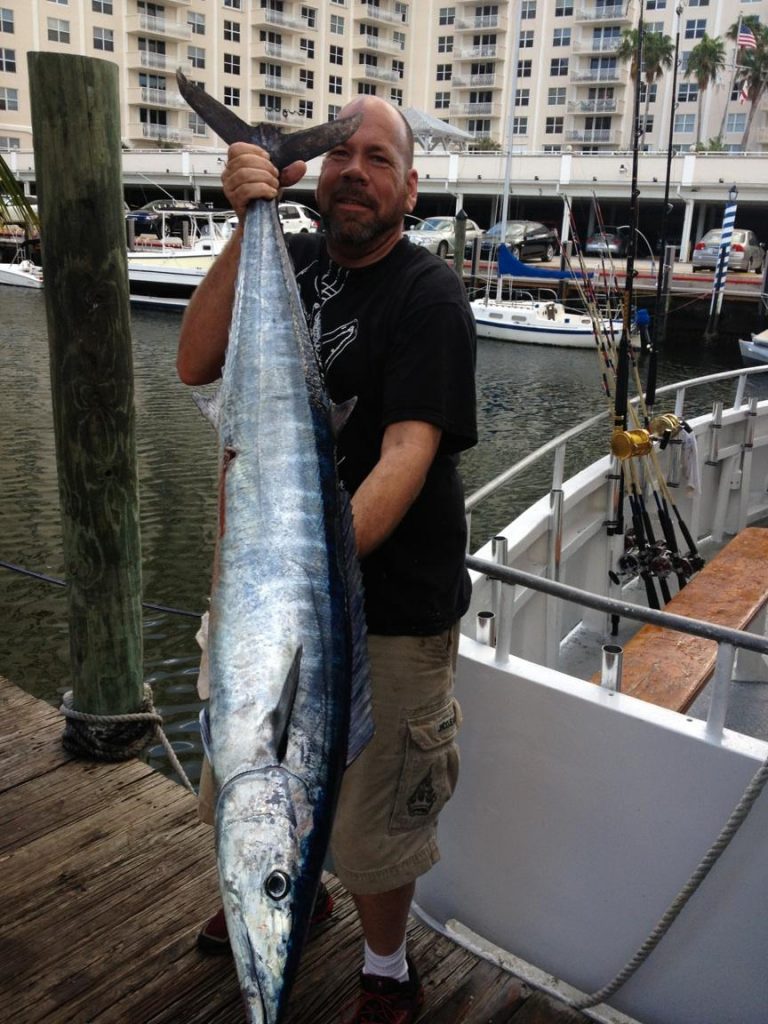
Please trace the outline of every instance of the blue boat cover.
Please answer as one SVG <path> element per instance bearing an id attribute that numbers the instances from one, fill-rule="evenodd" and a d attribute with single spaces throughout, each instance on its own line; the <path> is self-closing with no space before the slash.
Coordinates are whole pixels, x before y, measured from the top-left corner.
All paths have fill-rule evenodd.
<path id="1" fill-rule="evenodd" d="M 507 275 L 529 278 L 553 280 L 568 280 L 589 278 L 593 275 L 570 270 L 561 271 L 529 266 L 515 257 L 509 250 L 506 245 L 501 244 L 498 251 L 498 276 Z"/>

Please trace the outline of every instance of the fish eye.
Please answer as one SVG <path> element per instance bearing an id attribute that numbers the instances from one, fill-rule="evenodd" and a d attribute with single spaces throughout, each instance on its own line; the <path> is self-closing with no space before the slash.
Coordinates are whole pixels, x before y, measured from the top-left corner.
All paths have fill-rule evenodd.
<path id="1" fill-rule="evenodd" d="M 273 870 L 267 877 L 264 885 L 265 891 L 272 899 L 279 901 L 285 898 L 289 893 L 291 886 L 291 879 L 286 873 L 278 870 Z"/>

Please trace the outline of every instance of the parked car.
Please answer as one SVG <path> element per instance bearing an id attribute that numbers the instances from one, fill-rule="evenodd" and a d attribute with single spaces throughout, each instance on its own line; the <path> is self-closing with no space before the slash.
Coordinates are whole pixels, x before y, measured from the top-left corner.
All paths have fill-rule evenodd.
<path id="1" fill-rule="evenodd" d="M 169 233 L 172 221 L 168 214 L 183 214 L 193 212 L 210 212 L 211 207 L 206 204 L 187 200 L 165 199 L 160 199 L 152 201 L 137 209 L 126 214 L 126 219 L 133 222 L 135 235 L 148 234 L 154 234 L 161 237 L 164 221 L 166 233 Z"/>
<path id="2" fill-rule="evenodd" d="M 280 202 L 278 206 L 278 214 L 284 234 L 299 233 L 312 233 L 318 231 L 320 227 L 320 216 L 309 208 L 303 205 L 291 202 Z"/>
<path id="3" fill-rule="evenodd" d="M 407 231 L 407 237 L 412 243 L 424 247 L 442 257 L 452 254 L 454 249 L 455 223 L 455 218 L 447 216 L 435 216 L 428 218 Z M 465 239 L 468 243 L 482 236 L 483 231 L 474 221 L 467 219 L 465 223 L 466 230 Z"/>
<path id="4" fill-rule="evenodd" d="M 630 229 L 626 226 L 618 227 L 605 225 L 602 231 L 598 230 L 587 238 L 584 248 L 585 254 L 591 256 L 609 256 L 618 258 L 625 257 L 628 252 L 630 236 Z"/>
<path id="5" fill-rule="evenodd" d="M 766 252 L 754 232 L 746 229 L 733 229 L 732 244 L 729 259 L 729 270 L 736 270 L 762 272 Z M 722 230 L 718 228 L 707 232 L 695 246 L 692 257 L 692 269 L 694 273 L 700 269 L 712 269 L 716 267 L 721 246 Z"/>
<path id="6" fill-rule="evenodd" d="M 538 258 L 545 261 L 551 260 L 560 251 L 556 232 L 539 222 L 519 220 L 511 220 L 506 223 L 505 242 L 512 255 L 521 260 L 529 260 Z M 499 222 L 482 235 L 480 246 L 480 260 L 495 260 L 501 237 L 502 222 Z M 472 245 L 468 244 L 465 250 L 465 258 L 471 258 Z"/>

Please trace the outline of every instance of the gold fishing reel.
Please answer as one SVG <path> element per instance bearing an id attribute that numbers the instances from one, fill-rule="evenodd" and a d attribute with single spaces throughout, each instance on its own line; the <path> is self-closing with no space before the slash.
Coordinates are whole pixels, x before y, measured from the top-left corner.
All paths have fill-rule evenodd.
<path id="1" fill-rule="evenodd" d="M 631 430 L 623 430 L 617 427 L 613 432 L 610 443 L 611 453 L 623 461 L 630 458 L 646 456 L 651 450 L 654 442 L 658 442 L 663 449 L 672 437 L 677 436 L 683 427 L 683 421 L 673 413 L 666 413 L 653 418 L 649 425 L 649 429 L 639 428 Z"/>

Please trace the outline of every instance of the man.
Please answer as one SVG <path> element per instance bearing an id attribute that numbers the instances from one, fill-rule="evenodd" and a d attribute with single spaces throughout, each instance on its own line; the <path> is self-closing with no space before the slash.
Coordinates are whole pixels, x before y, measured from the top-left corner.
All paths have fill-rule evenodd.
<path id="1" fill-rule="evenodd" d="M 459 619 L 469 603 L 469 581 L 464 567 L 465 529 L 462 488 L 457 471 L 458 453 L 476 443 L 474 376 L 475 325 L 460 283 L 445 263 L 403 238 L 403 217 L 414 208 L 418 192 L 411 130 L 398 110 L 378 98 L 362 97 L 345 106 L 342 116 L 360 113 L 363 120 L 353 137 L 324 156 L 316 197 L 325 234 L 291 236 L 288 241 L 304 306 L 331 398 L 337 403 L 356 396 L 356 405 L 338 441 L 339 472 L 351 495 L 357 547 L 364 579 L 376 735 L 344 776 L 331 844 L 335 872 L 354 897 L 365 940 L 361 992 L 348 1022 L 409 1024 L 424 999 L 416 970 L 405 954 L 405 932 L 416 879 L 437 861 L 436 821 L 455 784 L 458 767 L 455 739 L 461 715 L 452 693 Z M 192 297 L 182 325 L 177 365 L 181 379 L 188 384 L 207 383 L 219 376 L 224 360 L 231 309 L 242 233 L 240 228 Z M 222 180 L 226 197 L 242 222 L 249 201 L 276 198 L 280 188 L 297 183 L 307 168 L 299 162 L 278 173 L 260 148 L 238 142 L 230 147 Z"/>

